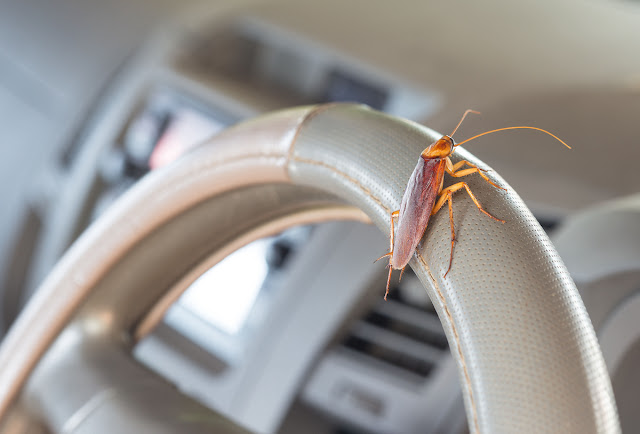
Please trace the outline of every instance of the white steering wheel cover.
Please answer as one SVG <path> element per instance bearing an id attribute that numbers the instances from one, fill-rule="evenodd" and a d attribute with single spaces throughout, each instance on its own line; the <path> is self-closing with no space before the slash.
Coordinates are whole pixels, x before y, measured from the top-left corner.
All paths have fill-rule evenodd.
<path id="1" fill-rule="evenodd" d="M 440 316 L 459 367 L 469 422 L 473 432 L 618 432 L 619 424 L 610 382 L 592 325 L 574 283 L 545 233 L 516 193 L 495 173 L 489 172 L 490 179 L 506 188 L 506 192 L 495 189 L 475 174 L 458 180 L 466 181 L 485 209 L 507 223 L 501 224 L 480 213 L 464 191 L 454 194 L 454 211 L 457 238 L 452 271 L 443 279 L 449 261 L 450 235 L 448 212 L 444 208 L 431 220 L 424 242 L 410 264 L 424 284 Z M 441 136 L 422 126 L 397 120 L 361 107 L 330 107 L 318 110 L 310 122 L 301 128 L 292 158 L 290 172 L 294 182 L 312 185 L 322 185 L 363 209 L 382 230 L 388 230 L 390 213 L 398 208 L 408 178 L 422 150 Z M 466 159 L 482 168 L 487 166 L 459 147 L 452 162 Z"/>
<path id="2" fill-rule="evenodd" d="M 490 172 L 491 180 L 507 188 L 506 192 L 495 189 L 475 175 L 464 178 L 488 212 L 507 221 L 502 225 L 481 214 L 463 191 L 455 194 L 454 211 L 458 241 L 451 273 L 442 279 L 449 262 L 450 234 L 447 210 L 434 215 L 423 244 L 411 264 L 426 288 L 440 316 L 458 366 L 471 432 L 616 432 L 620 430 L 611 385 L 591 323 L 574 284 L 543 230 L 517 195 L 501 178 Z M 430 129 L 355 105 L 334 104 L 290 110 L 266 116 L 234 127 L 169 167 L 151 174 L 105 214 L 67 253 L 20 316 L 0 348 L 0 416 L 7 411 L 37 363 L 61 331 L 97 298 L 92 291 L 114 264 L 152 232 L 189 209 L 226 192 L 238 190 L 240 199 L 242 187 L 264 183 L 295 186 L 315 188 L 334 198 L 336 203 L 349 203 L 363 210 L 382 231 L 387 232 L 390 212 L 397 209 L 408 178 L 422 150 L 439 136 Z M 121 298 L 110 327 L 125 331 L 143 312 L 128 311 Z M 483 164 L 460 148 L 454 156 L 454 162 L 464 158 L 484 168 Z M 134 299 L 141 294 L 121 295 Z"/>

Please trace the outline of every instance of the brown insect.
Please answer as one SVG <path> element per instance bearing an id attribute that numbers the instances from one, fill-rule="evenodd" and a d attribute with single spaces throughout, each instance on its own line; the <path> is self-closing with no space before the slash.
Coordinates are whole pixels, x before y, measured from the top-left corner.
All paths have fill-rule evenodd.
<path id="1" fill-rule="evenodd" d="M 400 209 L 391 213 L 390 236 L 390 251 L 375 261 L 389 256 L 389 271 L 384 299 L 386 300 L 389 290 L 391 274 L 394 269 L 401 269 L 400 279 L 427 227 L 430 217 L 439 211 L 447 202 L 451 231 L 451 250 L 449 267 L 444 275 L 445 279 L 452 266 L 454 245 L 456 241 L 453 216 L 452 196 L 457 190 L 465 189 L 478 209 L 493 220 L 503 223 L 506 221 L 494 217 L 484 210 L 466 182 L 458 182 L 443 189 L 444 172 L 456 178 L 478 173 L 486 182 L 499 189 L 505 190 L 491 181 L 483 172 L 484 170 L 465 160 L 453 164 L 450 158 L 456 147 L 482 136 L 496 132 L 517 129 L 530 129 L 543 132 L 553 137 L 571 150 L 570 146 L 553 134 L 541 128 L 525 126 L 518 126 L 495 129 L 474 136 L 456 144 L 452 137 L 469 113 L 479 114 L 479 112 L 467 110 L 451 134 L 443 136 L 423 151 L 409 180 L 402 198 Z M 396 234 L 394 230 L 394 218 L 398 219 Z"/>

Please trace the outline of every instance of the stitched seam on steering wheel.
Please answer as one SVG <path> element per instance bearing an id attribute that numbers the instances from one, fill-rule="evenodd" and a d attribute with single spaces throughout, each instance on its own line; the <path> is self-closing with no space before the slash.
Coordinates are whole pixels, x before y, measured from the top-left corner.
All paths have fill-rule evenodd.
<path id="1" fill-rule="evenodd" d="M 427 263 L 422 254 L 416 251 L 416 256 L 424 267 L 425 267 L 443 306 L 445 314 L 446 314 L 450 322 L 451 327 L 456 343 L 457 350 L 462 364 L 465 381 L 469 396 L 473 417 L 473 422 L 476 432 L 480 433 L 478 424 L 477 411 L 471 385 L 471 382 L 465 358 L 464 358 L 458 333 L 454 323 L 453 318 L 440 287 L 432 273 Z"/>
<path id="2" fill-rule="evenodd" d="M 449 321 L 453 335 L 456 341 L 456 345 L 459 357 L 463 368 L 464 378 L 467 387 L 473 418 L 473 422 L 476 433 L 480 433 L 478 424 L 477 411 L 472 389 L 466 361 L 463 354 L 460 340 L 452 315 L 449 309 L 443 294 L 426 261 L 420 253 L 416 252 L 416 256 L 424 267 L 425 267 L 443 306 L 446 315 Z M 304 158 L 291 155 L 291 160 L 312 165 L 323 167 L 351 182 L 359 188 L 372 200 L 390 214 L 391 210 L 386 206 L 366 187 L 354 178 L 334 167 L 324 162 Z"/>
<path id="3" fill-rule="evenodd" d="M 287 155 L 287 161 L 286 163 L 288 167 L 289 162 L 295 159 L 294 155 L 295 147 L 299 135 L 304 126 L 314 117 L 319 114 L 329 109 L 339 105 L 344 105 L 344 103 L 333 102 L 319 105 L 314 108 L 308 113 L 304 117 L 298 125 L 296 129 L 289 148 Z"/>
<path id="4" fill-rule="evenodd" d="M 354 178 L 350 176 L 345 173 L 338 170 L 326 163 L 318 161 L 295 156 L 292 156 L 292 160 L 300 162 L 323 167 L 328 169 L 345 178 L 354 184 L 358 187 L 377 204 L 390 214 L 391 210 L 381 201 L 376 197 L 372 194 L 370 190 Z"/>

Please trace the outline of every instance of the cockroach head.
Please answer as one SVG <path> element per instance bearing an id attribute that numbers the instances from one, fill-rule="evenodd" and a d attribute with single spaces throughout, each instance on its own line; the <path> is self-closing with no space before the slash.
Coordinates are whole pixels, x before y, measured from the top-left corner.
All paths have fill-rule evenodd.
<path id="1" fill-rule="evenodd" d="M 450 136 L 444 135 L 439 139 L 424 150 L 421 156 L 426 159 L 445 158 L 452 154 L 454 150 L 455 142 Z"/>

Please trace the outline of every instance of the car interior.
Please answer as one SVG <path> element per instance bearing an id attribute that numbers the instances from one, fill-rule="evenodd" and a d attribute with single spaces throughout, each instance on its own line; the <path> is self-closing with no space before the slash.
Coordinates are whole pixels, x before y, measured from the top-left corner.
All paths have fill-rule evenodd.
<path id="1" fill-rule="evenodd" d="M 0 4 L 0 415 L 1 433 L 241 433 L 380 434 L 512 432 L 638 432 L 640 428 L 640 260 L 640 132 L 640 4 L 632 0 L 425 2 L 247 0 L 5 1 Z M 570 150 L 539 130 L 499 131 L 452 149 L 453 167 L 465 160 L 480 171 L 459 179 L 444 174 L 444 186 L 466 182 L 431 219 L 407 269 L 393 272 L 386 301 L 387 260 L 375 260 L 390 251 L 390 225 L 421 152 L 453 128 L 471 108 L 453 136 L 456 143 L 491 130 L 523 125 L 547 130 L 571 146 Z M 503 224 L 478 212 L 479 204 Z"/>

